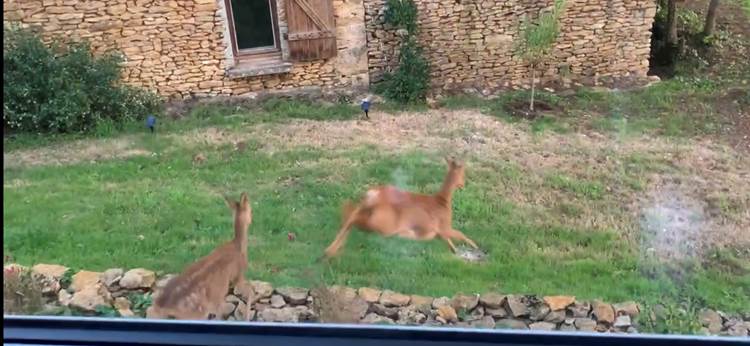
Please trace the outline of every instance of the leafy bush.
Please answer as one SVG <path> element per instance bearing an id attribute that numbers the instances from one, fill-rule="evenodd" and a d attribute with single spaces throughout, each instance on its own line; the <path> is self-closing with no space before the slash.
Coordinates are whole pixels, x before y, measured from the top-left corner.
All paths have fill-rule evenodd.
<path id="1" fill-rule="evenodd" d="M 427 60 L 421 55 L 421 49 L 416 43 L 414 38 L 408 38 L 401 46 L 399 58 L 399 65 L 395 71 L 384 76 L 384 81 L 378 87 L 380 92 L 388 98 L 403 104 L 420 103 L 424 101 L 429 87 L 429 66 Z"/>
<path id="2" fill-rule="evenodd" d="M 677 17 L 680 31 L 689 34 L 697 34 L 702 32 L 703 28 L 704 21 L 703 17 L 696 12 L 692 10 L 683 8 L 677 8 Z"/>
<path id="3" fill-rule="evenodd" d="M 117 124 L 143 118 L 150 113 L 159 112 L 161 105 L 161 99 L 153 93 L 141 89 L 120 84 L 122 56 L 114 52 L 95 56 L 87 42 L 72 42 L 66 43 L 56 40 L 48 44 L 44 42 L 39 34 L 31 30 L 12 26 L 4 26 L 3 55 L 4 62 L 3 119 L 4 127 L 24 132 L 87 132 L 93 130 L 101 123 Z"/>
<path id="4" fill-rule="evenodd" d="M 384 14 L 384 19 L 386 23 L 396 28 L 405 29 L 412 34 L 416 33 L 417 25 L 417 14 L 418 14 L 416 6 L 413 0 L 387 0 L 386 7 Z"/>
<path id="5" fill-rule="evenodd" d="M 403 104 L 424 103 L 429 87 L 429 63 L 423 56 L 421 47 L 416 43 L 417 25 L 417 9 L 413 0 L 388 0 L 385 16 L 386 23 L 398 29 L 407 31 L 402 35 L 399 57 L 399 65 L 395 71 L 385 74 L 383 82 L 377 87 L 377 91 L 383 94 L 390 99 Z"/>

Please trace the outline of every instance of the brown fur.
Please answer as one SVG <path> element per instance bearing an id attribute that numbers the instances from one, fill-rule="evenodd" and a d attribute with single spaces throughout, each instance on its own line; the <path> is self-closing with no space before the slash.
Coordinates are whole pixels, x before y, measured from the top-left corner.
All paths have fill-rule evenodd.
<path id="1" fill-rule="evenodd" d="M 234 285 L 249 292 L 244 276 L 248 265 L 247 254 L 247 230 L 252 221 L 252 210 L 246 193 L 242 193 L 240 202 L 226 200 L 227 206 L 233 211 L 234 219 L 235 236 L 232 240 L 218 247 L 211 253 L 186 268 L 183 273 L 169 281 L 148 310 L 147 315 L 151 318 L 206 319 L 211 315 L 219 316 L 220 310 L 230 286 Z M 247 308 L 251 307 L 248 301 Z"/>
<path id="2" fill-rule="evenodd" d="M 325 257 L 333 257 L 344 244 L 352 228 L 356 227 L 366 231 L 372 231 L 386 237 L 397 236 L 409 239 L 422 240 L 431 240 L 437 236 L 446 242 L 452 251 L 457 251 L 451 239 L 463 241 L 477 249 L 476 244 L 462 233 L 452 228 L 452 195 L 454 190 L 464 186 L 464 165 L 450 159 L 446 159 L 449 167 L 441 190 L 433 195 L 417 194 L 400 190 L 392 186 L 380 186 L 369 189 L 359 203 L 346 202 L 342 208 L 342 226 L 335 239 L 325 251 Z"/>

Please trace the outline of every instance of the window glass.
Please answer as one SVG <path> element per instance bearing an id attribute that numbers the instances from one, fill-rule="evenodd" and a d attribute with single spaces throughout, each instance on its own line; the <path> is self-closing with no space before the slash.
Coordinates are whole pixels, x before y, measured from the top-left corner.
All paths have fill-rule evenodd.
<path id="1" fill-rule="evenodd" d="M 266 0 L 231 0 L 237 46 L 239 50 L 263 47 L 274 46 L 273 28 L 270 3 Z"/>

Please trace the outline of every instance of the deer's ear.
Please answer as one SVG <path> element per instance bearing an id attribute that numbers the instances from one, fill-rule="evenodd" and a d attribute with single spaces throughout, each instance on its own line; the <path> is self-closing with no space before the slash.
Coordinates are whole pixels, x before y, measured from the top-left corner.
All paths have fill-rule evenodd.
<path id="1" fill-rule="evenodd" d="M 454 162 L 452 158 L 449 156 L 445 156 L 444 158 L 447 164 L 451 167 L 453 167 L 454 166 Z"/>
<path id="2" fill-rule="evenodd" d="M 243 192 L 241 195 L 240 204 L 243 208 L 244 207 L 248 205 L 249 205 L 249 200 L 248 196 L 246 192 Z"/>
<path id="3" fill-rule="evenodd" d="M 223 195 L 225 203 L 229 209 L 234 210 L 236 210 L 238 205 L 235 201 L 229 199 L 229 197 Z"/>

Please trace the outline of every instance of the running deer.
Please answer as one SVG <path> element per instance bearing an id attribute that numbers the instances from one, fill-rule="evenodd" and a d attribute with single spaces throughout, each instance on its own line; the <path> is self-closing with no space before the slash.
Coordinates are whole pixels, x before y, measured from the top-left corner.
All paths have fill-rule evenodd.
<path id="1" fill-rule="evenodd" d="M 461 232 L 452 228 L 452 195 L 454 190 L 464 188 L 464 165 L 449 158 L 445 158 L 449 168 L 442 187 L 439 192 L 433 195 L 417 194 L 400 190 L 392 186 L 380 186 L 369 189 L 357 205 L 347 201 L 342 208 L 342 226 L 334 240 L 325 251 L 325 257 L 331 257 L 336 255 L 338 251 L 344 244 L 352 228 L 356 227 L 362 230 L 375 232 L 385 237 L 398 236 L 403 238 L 426 241 L 438 237 L 447 243 L 451 251 L 455 253 L 456 249 L 452 239 L 466 242 L 474 248 L 478 248 L 475 243 Z"/>
<path id="2" fill-rule="evenodd" d="M 206 319 L 212 314 L 220 318 L 220 310 L 231 285 L 233 285 L 246 293 L 248 298 L 245 316 L 249 316 L 251 303 L 250 290 L 243 276 L 248 266 L 247 251 L 248 242 L 247 235 L 248 228 L 252 221 L 252 211 L 247 194 L 243 192 L 239 203 L 225 197 L 226 204 L 233 211 L 235 235 L 233 239 L 217 248 L 211 253 L 186 268 L 183 273 L 169 281 L 164 288 L 155 299 L 153 305 L 147 310 L 147 317 L 152 318 L 198 319 Z"/>

